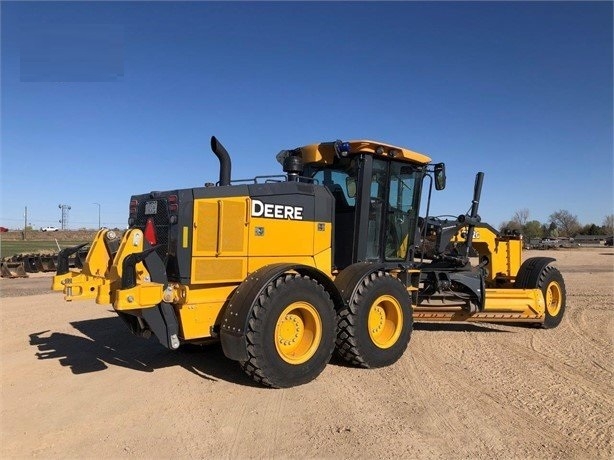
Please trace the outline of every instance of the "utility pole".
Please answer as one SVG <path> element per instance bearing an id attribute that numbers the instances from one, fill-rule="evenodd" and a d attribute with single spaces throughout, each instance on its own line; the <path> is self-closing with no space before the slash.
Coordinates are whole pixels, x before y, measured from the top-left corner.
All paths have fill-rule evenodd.
<path id="1" fill-rule="evenodd" d="M 98 206 L 98 229 L 102 228 L 101 227 L 101 205 L 98 203 L 92 203 Z"/>
<path id="2" fill-rule="evenodd" d="M 24 219 L 24 229 L 22 237 L 23 237 L 23 240 L 26 240 L 27 224 L 27 206 L 25 206 Z"/>

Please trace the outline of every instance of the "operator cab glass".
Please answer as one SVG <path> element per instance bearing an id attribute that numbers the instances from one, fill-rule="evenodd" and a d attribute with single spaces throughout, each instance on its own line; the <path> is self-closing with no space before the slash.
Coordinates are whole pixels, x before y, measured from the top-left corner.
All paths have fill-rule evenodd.
<path id="1" fill-rule="evenodd" d="M 358 159 L 342 158 L 333 165 L 309 165 L 303 173 L 305 177 L 310 177 L 316 182 L 328 188 L 335 200 L 334 245 L 334 265 L 339 269 L 344 268 L 352 263 L 353 257 L 353 244 L 355 237 L 356 205 L 356 194 L 358 179 Z"/>
<path id="2" fill-rule="evenodd" d="M 387 158 L 375 158 L 369 155 L 338 158 L 331 164 L 326 165 L 314 163 L 307 165 L 303 175 L 328 188 L 335 200 L 334 246 L 334 265 L 338 270 L 360 261 L 404 262 L 413 260 L 413 252 L 408 251 L 414 244 L 415 235 L 411 229 L 415 228 L 418 214 L 421 180 L 425 170 L 422 166 Z"/>
<path id="3" fill-rule="evenodd" d="M 419 172 L 416 168 L 403 162 L 374 159 L 373 164 L 371 181 L 366 253 L 366 260 L 403 261 L 407 260 L 408 250 L 414 242 L 414 236 L 410 229 L 414 228 L 417 216 L 419 203 L 419 186 L 417 188 Z"/>

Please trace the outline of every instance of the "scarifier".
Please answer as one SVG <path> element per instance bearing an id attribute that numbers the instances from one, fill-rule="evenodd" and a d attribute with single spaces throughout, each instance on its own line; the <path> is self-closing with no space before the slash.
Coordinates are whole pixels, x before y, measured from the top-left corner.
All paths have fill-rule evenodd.
<path id="1" fill-rule="evenodd" d="M 219 339 L 225 356 L 240 363 L 245 372 L 256 381 L 271 387 L 290 387 L 311 381 L 322 372 L 334 351 L 354 366 L 374 368 L 392 364 L 404 354 L 409 342 L 414 321 L 458 321 L 532 323 L 547 328 L 558 326 L 565 311 L 565 284 L 552 258 L 538 257 L 522 261 L 522 236 L 502 233 L 480 220 L 478 210 L 484 173 L 477 173 L 470 211 L 457 217 L 429 217 L 432 188 L 443 190 L 446 182 L 444 163 L 432 164 L 429 157 L 407 149 L 369 140 L 324 142 L 281 152 L 277 157 L 286 174 L 232 183 L 230 155 L 214 136 L 210 143 L 221 164 L 217 185 L 135 195 L 129 200 L 129 229 L 121 236 L 106 228 L 97 232 L 82 269 L 69 269 L 67 259 L 81 248 L 70 248 L 61 252 L 52 288 L 63 292 L 66 300 L 93 299 L 100 304 L 110 304 L 135 335 L 146 337 L 153 335 L 169 350 Z M 426 204 L 425 217 L 419 217 L 421 202 Z"/>

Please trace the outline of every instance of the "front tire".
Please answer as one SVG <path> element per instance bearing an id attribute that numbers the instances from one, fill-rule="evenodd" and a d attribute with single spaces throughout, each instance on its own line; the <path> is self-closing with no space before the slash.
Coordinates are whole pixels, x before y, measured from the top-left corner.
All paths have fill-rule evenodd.
<path id="1" fill-rule="evenodd" d="M 377 271 L 363 278 L 347 306 L 339 312 L 338 327 L 336 345 L 338 354 L 346 361 L 358 367 L 369 368 L 383 367 L 394 363 L 403 355 L 409 343 L 413 322 L 411 299 L 405 287 L 400 281 L 384 271 Z"/>
<path id="2" fill-rule="evenodd" d="M 566 292 L 563 277 L 558 269 L 549 265 L 541 272 L 539 280 L 536 287 L 542 290 L 545 303 L 545 319 L 542 327 L 548 329 L 558 326 L 562 321 L 566 304 Z"/>
<path id="3" fill-rule="evenodd" d="M 323 370 L 330 359 L 334 348 L 335 322 L 334 304 L 322 285 L 310 278 L 296 274 L 286 274 L 271 282 L 256 301 L 250 314 L 246 336 L 248 360 L 241 362 L 242 369 L 253 379 L 266 386 L 282 388 L 304 384 L 316 378 Z"/>
<path id="4" fill-rule="evenodd" d="M 517 287 L 524 289 L 541 289 L 545 304 L 545 315 L 544 322 L 539 325 L 546 329 L 557 327 L 561 322 L 563 318 L 566 306 L 566 292 L 564 280 L 559 270 L 548 263 L 554 259 L 540 258 L 532 258 L 525 261 L 521 267 L 517 276 Z"/>

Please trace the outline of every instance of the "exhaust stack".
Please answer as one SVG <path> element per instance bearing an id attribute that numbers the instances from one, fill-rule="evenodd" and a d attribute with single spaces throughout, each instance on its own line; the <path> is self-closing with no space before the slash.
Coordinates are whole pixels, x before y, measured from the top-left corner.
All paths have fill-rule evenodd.
<path id="1" fill-rule="evenodd" d="M 211 138 L 211 148 L 213 152 L 218 158 L 220 163 L 219 184 L 221 186 L 230 185 L 231 179 L 231 162 L 230 157 L 227 151 L 221 143 L 217 139 L 214 135 Z"/>

